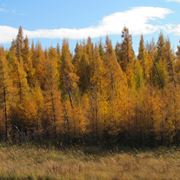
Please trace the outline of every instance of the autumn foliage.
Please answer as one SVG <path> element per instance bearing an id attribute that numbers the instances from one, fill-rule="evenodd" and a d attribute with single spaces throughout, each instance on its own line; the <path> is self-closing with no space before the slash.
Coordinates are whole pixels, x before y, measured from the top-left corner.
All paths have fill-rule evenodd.
<path id="1" fill-rule="evenodd" d="M 107 36 L 105 44 L 101 43 L 93 44 L 90 38 L 86 41 L 77 44 L 74 53 L 70 51 L 68 41 L 64 40 L 60 49 L 59 43 L 56 48 L 51 47 L 47 49 L 43 49 L 40 43 L 30 45 L 27 37 L 23 38 L 23 31 L 20 26 L 17 37 L 12 43 L 9 50 L 0 47 L 0 134 L 1 140 L 18 143 L 28 141 L 45 141 L 49 140 L 58 144 L 69 143 L 67 144 L 80 143 L 94 143 L 136 145 L 157 145 L 155 144 L 168 145 L 180 142 L 180 46 L 175 53 L 171 47 L 170 41 L 160 34 L 157 43 L 153 42 L 145 44 L 142 35 L 140 42 L 138 56 L 135 55 L 132 44 L 132 38 L 127 28 L 124 28 L 122 32 L 122 42 L 116 44 L 115 49 Z"/>

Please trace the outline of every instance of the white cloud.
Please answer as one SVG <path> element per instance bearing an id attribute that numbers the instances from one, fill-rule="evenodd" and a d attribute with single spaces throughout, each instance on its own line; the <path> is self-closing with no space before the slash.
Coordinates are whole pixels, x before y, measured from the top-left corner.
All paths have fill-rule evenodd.
<path id="1" fill-rule="evenodd" d="M 168 14 L 172 13 L 171 9 L 156 7 L 137 7 L 127 11 L 114 13 L 108 16 L 105 16 L 97 25 L 84 28 L 70 28 L 48 29 L 38 29 L 33 31 L 25 30 L 24 31 L 25 35 L 26 35 L 30 38 L 34 38 L 61 39 L 65 38 L 72 39 L 84 39 L 88 37 L 89 36 L 93 38 L 108 35 L 117 35 L 121 34 L 122 29 L 125 25 L 129 28 L 131 33 L 135 35 L 144 34 L 148 34 L 153 33 L 157 31 L 161 28 L 161 25 L 156 25 L 152 23 L 157 21 L 156 20 L 165 18 Z M 13 38 L 15 38 L 17 33 L 17 29 L 12 27 L 6 26 L 0 26 L 0 43 L 10 42 Z"/>
<path id="2" fill-rule="evenodd" d="M 0 26 L 0 43 L 4 43 L 11 42 L 13 38 L 15 38 L 17 34 L 18 30 L 15 28 L 8 26 Z"/>
<path id="3" fill-rule="evenodd" d="M 22 13 L 17 12 L 15 9 L 8 9 L 4 7 L 0 7 L 0 13 L 6 13 L 16 15 L 25 15 Z"/>
<path id="4" fill-rule="evenodd" d="M 8 10 L 4 8 L 0 7 L 0 12 L 4 12 L 2 13 L 6 12 L 4 13 L 8 12 Z"/>
<path id="5" fill-rule="evenodd" d="M 170 2 L 175 2 L 180 3 L 180 0 L 166 0 Z"/>
<path id="6" fill-rule="evenodd" d="M 164 27 L 161 28 L 168 33 L 172 33 L 177 36 L 180 36 L 180 24 L 167 24 L 169 25 L 165 25 Z"/>

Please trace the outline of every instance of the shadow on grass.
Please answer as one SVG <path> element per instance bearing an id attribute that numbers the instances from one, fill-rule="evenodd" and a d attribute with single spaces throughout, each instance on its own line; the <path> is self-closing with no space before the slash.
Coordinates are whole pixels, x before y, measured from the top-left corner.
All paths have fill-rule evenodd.
<path id="1" fill-rule="evenodd" d="M 50 143 L 42 144 L 31 142 L 31 143 L 13 144 L 4 143 L 0 143 L 0 148 L 9 148 L 7 147 L 13 148 L 32 149 L 42 149 L 50 151 L 53 150 L 65 153 L 66 154 L 68 154 L 70 152 L 72 154 L 78 154 L 76 153 L 87 155 L 99 157 L 103 157 L 112 154 L 119 153 L 119 154 L 123 153 L 132 154 L 145 153 L 152 152 L 156 155 L 158 156 L 158 154 L 161 155 L 168 153 L 172 153 L 175 151 L 180 151 L 180 147 L 179 145 L 169 146 L 156 146 L 150 147 L 146 146 L 138 147 L 115 145 L 111 146 L 93 145 L 74 145 L 54 146 L 56 145 Z"/>
<path id="2" fill-rule="evenodd" d="M 46 177 L 36 176 L 38 177 L 30 176 L 24 177 L 10 176 L 0 176 L 0 180 L 56 180 L 56 178 L 47 176 Z M 65 179 L 60 179 L 63 180 Z"/>

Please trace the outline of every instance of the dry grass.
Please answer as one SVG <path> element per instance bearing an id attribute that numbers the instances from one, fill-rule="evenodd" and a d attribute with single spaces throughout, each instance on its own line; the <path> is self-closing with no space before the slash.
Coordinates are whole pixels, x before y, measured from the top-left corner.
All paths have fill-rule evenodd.
<path id="1" fill-rule="evenodd" d="M 128 151 L 110 152 L 102 153 L 96 152 L 87 154 L 86 151 L 78 150 L 66 150 L 60 151 L 53 149 L 46 149 L 29 146 L 24 146 L 20 147 L 16 146 L 7 147 L 2 145 L 0 148 L 0 179 L 45 179 L 84 180 L 111 180 L 147 180 L 180 180 L 180 148 L 163 149 L 159 149 L 152 151 Z"/>

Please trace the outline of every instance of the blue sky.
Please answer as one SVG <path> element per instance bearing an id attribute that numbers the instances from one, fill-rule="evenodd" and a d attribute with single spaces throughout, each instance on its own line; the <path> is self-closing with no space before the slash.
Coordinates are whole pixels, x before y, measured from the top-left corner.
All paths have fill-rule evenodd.
<path id="1" fill-rule="evenodd" d="M 123 25 L 129 26 L 130 31 L 133 35 L 133 42 L 135 50 L 137 51 L 139 36 L 142 32 L 145 36 L 145 40 L 150 40 L 153 36 L 156 40 L 160 31 L 163 31 L 170 39 L 175 49 L 180 39 L 180 0 L 128 0 L 124 1 L 116 0 L 44 0 L 29 0 L 24 1 L 20 0 L 0 0 L 0 44 L 8 47 L 11 40 L 17 32 L 17 29 L 21 24 L 25 30 L 25 34 L 35 41 L 40 40 L 43 44 L 44 48 L 55 44 L 64 38 L 68 38 L 72 46 L 74 46 L 75 42 L 80 41 L 88 36 L 92 36 L 95 42 L 99 40 L 99 38 L 109 34 L 114 43 L 121 40 L 120 36 Z"/>

